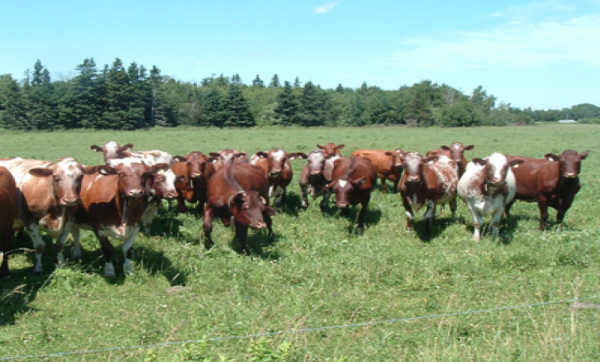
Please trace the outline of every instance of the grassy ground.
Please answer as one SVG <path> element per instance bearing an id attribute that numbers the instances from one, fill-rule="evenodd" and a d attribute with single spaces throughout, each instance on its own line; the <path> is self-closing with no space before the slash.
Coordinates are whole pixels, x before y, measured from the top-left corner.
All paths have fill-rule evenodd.
<path id="1" fill-rule="evenodd" d="M 130 132 L 0 133 L 0 157 L 17 156 L 51 160 L 73 155 L 86 164 L 100 164 L 103 158 L 88 147 L 111 140 L 134 144 L 136 150 L 159 149 L 180 155 L 195 150 L 210 152 L 233 147 L 250 153 L 275 147 L 306 152 L 325 142 L 346 143 L 345 156 L 359 148 L 392 149 L 398 147 L 422 152 L 456 141 L 476 146 L 466 157 L 484 157 L 496 151 L 537 157 L 570 149 L 592 151 L 583 163 L 581 179 L 583 187 L 566 216 L 564 229 L 559 233 L 553 225 L 545 233 L 538 232 L 539 214 L 536 204 L 516 203 L 503 230 L 502 242 L 493 242 L 486 236 L 479 244 L 472 241 L 471 218 L 465 205 L 460 202 L 457 222 L 451 222 L 449 209 L 439 211 L 433 241 L 424 244 L 415 234 L 406 234 L 404 212 L 398 194 L 383 195 L 376 189 L 367 216 L 368 229 L 361 236 L 348 231 L 352 221 L 336 212 L 322 214 L 316 202 L 302 212 L 296 178 L 289 189 L 288 203 L 274 218 L 275 238 L 267 241 L 261 233 L 250 234 L 252 256 L 241 256 L 231 244 L 232 231 L 215 222 L 215 248 L 206 252 L 201 242 L 201 216 L 193 212 L 183 214 L 162 210 L 149 233 L 136 239 L 136 273 L 126 278 L 107 279 L 102 276 L 102 253 L 92 233 L 83 234 L 84 259 L 57 270 L 53 264 L 54 248 L 49 244 L 43 277 L 31 277 L 33 256 L 30 250 L 20 251 L 11 259 L 12 279 L 0 282 L 0 358 L 63 352 L 104 349 L 96 353 L 54 356 L 51 360 L 178 361 L 194 360 L 257 361 L 461 361 L 465 360 L 536 361 L 560 360 L 593 361 L 600 360 L 600 310 L 569 302 L 452 316 L 444 314 L 600 296 L 600 234 L 597 196 L 600 191 L 600 159 L 596 153 L 600 127 L 580 125 L 546 125 L 529 127 L 453 129 L 357 128 L 220 130 L 192 128 Z M 227 337 L 369 322 L 374 324 L 252 338 L 227 339 Z M 25 238 L 17 240 L 16 248 L 30 249 L 32 244 Z M 433 315 L 443 316 L 406 321 L 378 322 Z M 178 344 L 206 338 L 218 338 L 207 342 Z M 293 161 L 297 176 L 304 161 Z M 114 348 L 140 345 L 153 347 L 122 349 Z M 415 228 L 422 231 L 421 214 Z M 588 302 L 600 304 L 600 298 Z"/>

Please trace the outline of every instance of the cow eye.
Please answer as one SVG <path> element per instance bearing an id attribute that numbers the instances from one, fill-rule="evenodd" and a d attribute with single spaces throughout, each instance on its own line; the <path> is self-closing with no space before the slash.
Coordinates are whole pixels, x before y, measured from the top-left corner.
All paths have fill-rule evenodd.
<path id="1" fill-rule="evenodd" d="M 184 176 L 180 176 L 177 178 L 177 182 L 183 182 L 185 180 Z"/>
<path id="2" fill-rule="evenodd" d="M 162 176 L 158 176 L 157 178 L 157 182 L 163 182 L 165 181 L 165 177 L 161 175 Z"/>
<path id="3" fill-rule="evenodd" d="M 54 175 L 53 177 L 53 181 L 54 181 L 58 182 L 60 179 L 58 176 Z"/>
<path id="4" fill-rule="evenodd" d="M 125 177 L 126 176 L 124 172 L 123 174 L 122 172 L 118 174 L 120 178 L 121 177 Z"/>

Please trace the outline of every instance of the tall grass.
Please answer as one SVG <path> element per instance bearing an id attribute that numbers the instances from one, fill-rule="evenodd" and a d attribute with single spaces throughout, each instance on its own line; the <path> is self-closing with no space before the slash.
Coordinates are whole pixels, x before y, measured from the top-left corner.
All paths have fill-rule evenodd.
<path id="1" fill-rule="evenodd" d="M 92 233 L 83 234 L 84 259 L 57 269 L 53 264 L 54 248 L 49 244 L 43 277 L 31 277 L 33 253 L 22 250 L 11 257 L 12 279 L 0 282 L 0 356 L 16 356 L 142 345 L 157 346 L 78 355 L 55 356 L 53 360 L 183 361 L 187 360 L 280 361 L 336 361 L 563 360 L 592 361 L 600 359 L 600 310 L 560 304 L 418 320 L 284 334 L 259 339 L 245 338 L 172 345 L 166 343 L 400 319 L 600 295 L 600 235 L 597 200 L 600 176 L 600 159 L 596 154 L 600 127 L 579 125 L 546 125 L 531 127 L 449 129 L 366 128 L 276 128 L 239 130 L 181 128 L 131 132 L 0 133 L 0 155 L 53 160 L 72 155 L 85 164 L 100 164 L 103 158 L 88 147 L 111 140 L 134 144 L 137 150 L 159 149 L 180 155 L 196 149 L 205 153 L 233 147 L 251 153 L 276 147 L 306 152 L 325 142 L 345 143 L 344 155 L 360 148 L 392 149 L 398 147 L 422 152 L 456 141 L 476 146 L 466 157 L 484 157 L 496 151 L 536 157 L 566 149 L 591 150 L 590 156 L 583 162 L 581 180 L 583 187 L 566 216 L 564 228 L 559 232 L 552 224 L 547 232 L 538 232 L 539 214 L 536 204 L 516 203 L 502 229 L 502 241 L 494 242 L 485 236 L 479 244 L 472 241 L 472 220 L 464 204 L 459 204 L 457 222 L 451 222 L 449 210 L 439 211 L 432 241 L 424 244 L 415 234 L 405 232 L 405 216 L 398 194 L 374 192 L 367 216 L 368 227 L 362 235 L 348 231 L 357 210 L 346 219 L 337 211 L 323 214 L 315 202 L 305 211 L 301 210 L 297 177 L 304 161 L 293 161 L 296 178 L 289 189 L 287 205 L 274 216 L 275 238 L 268 240 L 260 233 L 250 233 L 251 256 L 240 255 L 231 243 L 233 232 L 215 222 L 213 250 L 205 251 L 201 241 L 201 215 L 162 209 L 149 233 L 139 235 L 135 245 L 136 272 L 130 276 L 107 279 L 102 276 L 102 253 Z M 31 249 L 28 238 L 19 238 L 15 248 Z M 415 228 L 422 229 L 420 214 Z"/>

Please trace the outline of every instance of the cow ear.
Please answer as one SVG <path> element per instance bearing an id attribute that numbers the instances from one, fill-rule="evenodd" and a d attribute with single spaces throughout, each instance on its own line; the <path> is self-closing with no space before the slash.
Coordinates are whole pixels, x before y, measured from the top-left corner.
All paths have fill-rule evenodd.
<path id="1" fill-rule="evenodd" d="M 232 210 L 232 207 L 237 203 L 243 203 L 243 197 L 245 193 L 244 191 L 240 191 L 230 197 L 227 204 L 230 210 Z"/>
<path id="2" fill-rule="evenodd" d="M 210 152 L 209 155 L 213 157 L 221 157 L 221 154 L 217 152 Z"/>
<path id="3" fill-rule="evenodd" d="M 29 170 L 29 173 L 34 176 L 41 177 L 47 177 L 52 175 L 53 174 L 53 170 L 52 169 L 42 168 L 33 168 Z"/>
<path id="4" fill-rule="evenodd" d="M 584 151 L 584 152 L 580 154 L 581 159 L 585 159 L 589 154 L 589 150 L 588 150 Z"/>
<path id="5" fill-rule="evenodd" d="M 393 156 L 394 154 L 394 152 L 387 151 L 386 150 L 385 155 L 389 156 Z"/>
<path id="6" fill-rule="evenodd" d="M 263 151 L 260 151 L 255 154 L 262 159 L 268 158 L 269 157 L 268 153 Z M 237 155 L 236 156 L 237 158 Z"/>
<path id="7" fill-rule="evenodd" d="M 296 158 L 301 159 L 306 159 L 308 158 L 307 154 L 306 154 L 302 152 L 298 152 L 294 154 Z"/>
<path id="8" fill-rule="evenodd" d="M 447 146 L 443 145 L 439 148 L 445 151 L 450 151 L 450 148 Z"/>
<path id="9" fill-rule="evenodd" d="M 423 163 L 432 163 L 438 161 L 439 157 L 438 155 L 433 155 L 435 156 L 426 157 L 428 158 L 423 159 Z"/>
<path id="10" fill-rule="evenodd" d="M 134 145 L 130 143 L 127 144 L 121 147 L 121 151 L 131 151 L 133 149 Z"/>
<path id="11" fill-rule="evenodd" d="M 95 152 L 103 152 L 101 147 L 100 147 L 96 145 L 91 145 L 90 148 L 92 150 Z"/>
<path id="12" fill-rule="evenodd" d="M 178 156 L 174 156 L 173 159 L 176 162 L 183 162 L 187 161 L 187 158 L 184 156 L 176 155 Z"/>
<path id="13" fill-rule="evenodd" d="M 355 186 L 360 186 L 366 182 L 366 177 L 362 177 L 358 179 L 352 181 L 352 184 Z"/>
<path id="14" fill-rule="evenodd" d="M 337 182 L 337 180 L 335 180 L 331 182 L 325 186 L 325 189 L 330 189 L 334 187 Z"/>
<path id="15" fill-rule="evenodd" d="M 559 158 L 556 154 L 551 153 L 547 153 L 544 157 L 549 161 L 556 162 L 560 159 Z"/>
<path id="16" fill-rule="evenodd" d="M 345 146 L 345 144 L 341 144 L 337 146 L 336 145 L 336 149 L 339 149 L 337 150 L 344 148 Z"/>
<path id="17" fill-rule="evenodd" d="M 524 160 L 513 160 L 508 163 L 512 168 L 518 168 L 520 164 L 524 163 L 526 161 Z"/>
<path id="18" fill-rule="evenodd" d="M 317 146 L 319 149 L 323 149 L 324 147 L 324 146 L 317 144 Z"/>
<path id="19" fill-rule="evenodd" d="M 470 162 L 474 162 L 473 163 L 481 166 L 485 166 L 487 164 L 487 160 L 484 160 L 480 158 L 475 158 Z"/>
<path id="20" fill-rule="evenodd" d="M 167 163 L 160 163 L 151 167 L 151 173 L 156 173 L 162 171 L 167 171 L 170 167 L 171 166 Z"/>
<path id="21" fill-rule="evenodd" d="M 117 174 L 117 171 L 111 167 L 102 165 L 103 166 L 96 166 L 96 171 L 94 172 L 97 172 L 103 175 L 113 175 Z"/>
<path id="22" fill-rule="evenodd" d="M 265 214 L 269 216 L 274 216 L 276 213 L 274 209 L 270 206 L 266 206 L 263 212 L 263 214 Z"/>
<path id="23" fill-rule="evenodd" d="M 464 150 L 469 150 L 469 151 L 474 149 L 474 145 L 470 145 L 465 147 L 464 146 Z"/>
<path id="24" fill-rule="evenodd" d="M 260 196 L 260 199 L 263 204 L 267 205 L 268 203 L 266 199 L 264 197 Z"/>
<path id="25" fill-rule="evenodd" d="M 247 156 L 247 153 L 243 152 L 238 152 L 240 153 L 237 153 L 236 152 L 235 157 L 239 158 Z"/>
<path id="26" fill-rule="evenodd" d="M 333 164 L 334 168 L 338 166 L 342 161 L 342 159 L 337 159 L 335 160 L 334 160 Z"/>

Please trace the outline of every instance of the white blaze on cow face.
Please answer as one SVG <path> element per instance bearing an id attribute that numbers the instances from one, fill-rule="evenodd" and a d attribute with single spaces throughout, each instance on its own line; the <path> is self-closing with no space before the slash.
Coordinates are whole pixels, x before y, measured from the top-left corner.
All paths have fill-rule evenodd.
<path id="1" fill-rule="evenodd" d="M 81 186 L 81 180 L 83 176 L 83 168 L 76 159 L 69 157 L 60 160 L 56 163 L 52 177 L 55 191 L 58 197 L 58 201 L 60 205 L 69 206 L 75 205 L 79 203 L 80 199 L 79 195 Z"/>
<path id="2" fill-rule="evenodd" d="M 415 152 L 410 152 L 405 155 L 405 161 L 404 166 L 406 170 L 407 182 L 418 182 L 421 176 L 423 164 L 423 157 L 419 153 Z"/>
<path id="3" fill-rule="evenodd" d="M 505 182 L 507 172 L 509 166 L 506 157 L 502 154 L 498 153 L 494 153 L 488 158 L 486 168 L 486 181 L 490 184 L 495 186 L 499 186 Z"/>

